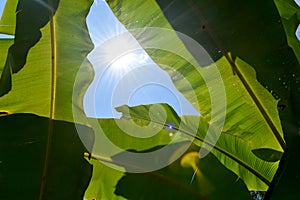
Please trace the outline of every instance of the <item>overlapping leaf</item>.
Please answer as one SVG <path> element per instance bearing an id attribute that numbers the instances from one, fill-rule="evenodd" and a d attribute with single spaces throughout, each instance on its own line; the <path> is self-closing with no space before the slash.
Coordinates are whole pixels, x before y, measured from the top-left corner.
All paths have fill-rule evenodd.
<path id="1" fill-rule="evenodd" d="M 134 173 L 123 173 L 114 169 L 110 168 L 104 164 L 97 161 L 92 161 L 95 169 L 92 181 L 93 187 L 89 188 L 86 194 L 86 199 L 130 199 L 134 200 L 169 199 L 219 199 L 226 198 L 237 199 L 241 198 L 246 199 L 250 198 L 249 194 L 241 181 L 236 181 L 235 175 L 229 171 L 223 166 L 219 164 L 216 158 L 211 154 L 202 160 L 197 160 L 199 148 L 193 146 L 178 160 L 162 169 L 147 173 L 138 174 Z M 190 143 L 185 142 L 175 144 L 171 144 L 174 151 L 167 156 L 171 157 L 174 156 L 180 148 L 184 147 Z M 123 153 L 114 156 L 113 160 L 117 162 Z M 144 150 L 139 153 L 154 151 L 159 147 Z M 219 177 L 227 183 L 219 181 Z M 126 164 L 122 167 L 127 168 Z"/>
<path id="2" fill-rule="evenodd" d="M 86 64 L 85 70 L 90 73 L 81 84 L 82 92 L 78 94 L 78 98 L 73 98 L 77 101 L 72 102 L 73 88 L 75 80 L 78 70 L 83 63 L 87 54 L 93 47 L 87 30 L 85 20 L 91 1 L 79 1 L 75 3 L 70 3 L 67 1 L 52 1 L 53 5 L 59 3 L 59 8 L 51 11 L 48 1 L 19 1 L 19 11 L 16 13 L 17 0 L 8 0 L 1 22 L 5 25 L 0 30 L 3 33 L 14 34 L 16 14 L 19 15 L 19 26 L 16 30 L 14 52 L 10 51 L 11 56 L 8 53 L 8 47 L 4 45 L 7 41 L 1 39 L 1 56 L 7 55 L 7 59 L 0 59 L 0 69 L 2 73 L 1 84 L 1 95 L 8 93 L 0 98 L 0 109 L 11 113 L 22 112 L 33 113 L 42 116 L 49 117 L 52 111 L 54 118 L 73 122 L 72 110 L 73 102 L 75 108 L 82 108 L 82 102 L 76 100 L 83 96 L 85 90 L 94 75 L 90 65 Z M 52 11 L 55 13 L 52 24 L 50 26 L 49 17 Z M 10 73 L 20 71 L 14 75 Z M 3 29 L 6 27 L 12 27 L 8 29 Z"/>
<path id="3" fill-rule="evenodd" d="M 284 145 L 282 132 L 276 110 L 276 102 L 267 91 L 255 81 L 255 74 L 249 66 L 240 59 L 228 58 L 229 54 L 222 58 L 222 53 L 217 58 L 221 58 L 216 64 L 222 76 L 227 94 L 227 104 L 226 123 L 223 131 L 223 135 L 228 135 L 229 140 L 227 148 L 232 153 L 238 154 L 236 147 L 231 146 L 240 140 L 249 145 L 248 150 L 244 152 L 244 156 L 248 156 L 252 149 L 263 148 L 275 149 L 281 151 Z M 194 76 L 198 73 L 193 65 L 189 62 L 181 58 L 173 53 L 155 49 L 148 49 L 148 53 L 158 64 L 165 65 L 176 70 L 176 72 L 180 72 L 191 84 L 194 90 L 197 95 L 197 99 L 189 99 L 189 92 L 183 89 L 180 80 L 175 79 L 174 82 L 178 89 L 193 103 L 199 102 L 201 115 L 202 113 L 207 124 L 211 124 L 215 119 L 210 119 L 211 106 L 209 103 L 209 92 L 204 81 L 200 76 Z M 148 26 L 159 27 L 170 27 L 161 12 L 155 1 L 149 1 L 141 3 L 135 3 L 132 1 L 111 1 L 110 4 L 118 18 L 125 24 L 128 29 L 141 28 Z M 240 170 L 238 166 L 234 167 L 232 163 L 228 165 L 228 158 L 224 155 L 218 154 L 218 158 L 229 168 L 236 172 L 242 179 L 247 180 L 245 173 Z M 211 77 L 211 82 L 215 81 L 209 66 L 205 68 L 200 68 L 201 74 L 207 78 L 206 81 Z M 136 38 L 141 44 L 145 43 L 145 34 L 142 32 L 133 32 Z M 276 167 L 275 166 L 268 169 L 274 172 L 267 172 L 266 167 L 261 173 L 265 173 L 269 182 L 272 180 L 272 173 L 274 175 Z M 173 44 L 167 44 L 183 51 L 187 51 L 180 41 L 173 41 Z M 265 190 L 267 187 L 262 184 L 248 185 L 249 188 Z M 257 99 L 253 101 L 253 94 L 249 94 L 249 87 Z M 170 77 L 176 78 L 169 69 Z M 255 161 L 246 161 L 251 166 Z M 242 74 L 238 76 L 235 74 L 235 70 Z M 241 76 L 246 80 L 241 82 Z M 144 7 L 148 8 L 146 14 Z M 272 119 L 270 123 L 266 118 Z M 183 15 L 189 15 L 182 11 Z M 248 145 L 236 145 L 240 147 Z M 258 108 L 258 103 L 262 108 Z M 236 157 L 242 157 L 241 154 Z M 261 113 L 263 109 L 265 113 Z M 220 101 L 225 101 L 221 98 Z M 221 116 L 214 116 L 217 118 Z"/>
<path id="4" fill-rule="evenodd" d="M 91 1 L 74 2 L 62 1 L 45 1 L 9 0 L 6 5 L 4 13 L 1 19 L 0 33 L 15 35 L 15 40 L 0 39 L 0 70 L 1 74 L 0 87 L 0 107 L 1 115 L 16 113 L 33 113 L 41 116 L 29 114 L 11 115 L 1 117 L 0 125 L 1 129 L 1 148 L 0 163 L 1 167 L 0 176 L 1 199 L 19 198 L 24 199 L 82 199 L 84 191 L 90 179 L 92 168 L 83 157 L 83 153 L 88 149 L 81 142 L 72 119 L 72 99 L 73 83 L 77 72 L 87 53 L 92 47 L 86 28 L 84 18 L 88 11 Z M 92 140 L 93 135 L 92 130 L 84 126 L 79 126 L 86 132 L 86 136 Z M 83 91 L 92 77 L 92 72 L 82 84 Z M 81 101 L 75 101 L 75 107 L 82 107 Z M 58 121 L 53 119 L 61 119 L 69 122 Z M 90 66 L 86 65 L 88 72 Z"/>
<path id="5" fill-rule="evenodd" d="M 300 14 L 299 7 L 294 0 L 289 0 L 285 1 L 281 0 L 275 0 L 276 5 L 280 14 L 282 22 L 284 26 L 289 46 L 293 48 L 294 52 L 298 59 L 299 62 L 300 60 L 300 48 L 299 41 L 296 36 L 296 30 L 300 22 Z"/>
<path id="6" fill-rule="evenodd" d="M 52 124 L 54 132 L 52 140 L 51 152 L 48 159 L 48 172 L 46 177 L 43 173 L 44 165 L 46 158 L 46 151 L 49 119 L 30 114 L 13 114 L 6 116 L 0 117 L 0 125 L 1 129 L 0 140 L 0 193 L 0 199 L 9 199 L 13 198 L 20 199 L 73 199 L 82 200 L 84 192 L 90 180 L 92 171 L 92 167 L 82 156 L 86 149 L 80 140 L 77 134 L 76 129 L 73 123 L 58 121 L 53 121 Z M 82 126 L 86 131 L 93 140 L 93 133 L 90 128 Z M 43 193 L 41 193 L 41 184 L 44 179 L 46 181 L 44 185 Z"/>
<path id="7" fill-rule="evenodd" d="M 141 28 L 147 26 L 168 28 L 172 29 L 171 24 L 175 29 L 183 30 L 187 26 L 194 24 L 191 29 L 186 29 L 191 33 L 202 36 L 203 44 L 213 59 L 220 73 L 225 86 L 227 96 L 226 121 L 223 131 L 218 142 L 213 150 L 214 155 L 228 168 L 235 172 L 238 176 L 244 180 L 249 189 L 266 190 L 277 168 L 277 163 L 263 161 L 252 154 L 252 150 L 259 149 L 274 149 L 281 152 L 284 145 L 283 136 L 276 110 L 276 101 L 255 81 L 255 74 L 246 62 L 257 66 L 268 61 L 263 53 L 258 56 L 254 50 L 260 49 L 258 44 L 248 51 L 244 51 L 243 47 L 253 47 L 244 40 L 238 40 L 235 44 L 241 44 L 230 48 L 220 48 L 210 33 L 204 37 L 201 33 L 209 30 L 210 24 L 215 25 L 212 33 L 227 32 L 228 26 L 223 24 L 213 13 L 219 13 L 217 3 L 212 5 L 197 3 L 193 6 L 193 1 L 188 1 L 189 7 L 182 1 L 174 1 L 169 5 L 170 1 L 153 1 L 116 0 L 109 2 L 116 15 L 128 29 Z M 91 44 L 85 28 L 84 17 L 87 13 L 90 2 L 86 1 L 71 2 L 67 1 L 61 1 L 54 18 L 52 26 L 48 24 L 42 28 L 42 38 L 29 52 L 25 66 L 20 72 L 12 76 L 12 91 L 0 98 L 0 109 L 9 112 L 28 112 L 49 117 L 50 113 L 54 112 L 53 118 L 72 121 L 72 93 L 75 76 L 87 53 L 91 48 Z M 208 125 L 214 125 L 215 120 L 224 117 L 222 112 L 211 117 L 211 101 L 209 84 L 213 85 L 216 80 L 210 63 L 205 63 L 208 67 L 195 66 L 189 61 L 171 52 L 155 49 L 146 49 L 150 56 L 169 73 L 178 89 L 194 104 L 199 103 L 200 111 L 204 118 L 183 116 L 179 119 L 174 112 L 167 108 L 168 120 L 164 122 L 158 121 L 157 125 L 165 125 L 170 122 L 178 125 L 179 121 L 184 122 L 181 133 L 187 133 L 197 127 L 198 144 L 202 144 Z M 124 149 L 131 148 L 138 150 L 144 150 L 166 144 L 170 141 L 170 136 L 166 129 L 162 129 L 156 137 L 145 141 L 132 141 L 132 137 L 126 137 L 114 120 L 99 120 L 100 124 L 111 139 Z M 110 187 L 114 187 L 121 176 L 119 172 L 114 173 L 109 169 L 113 176 L 100 177 L 102 173 L 94 175 L 88 194 L 91 199 L 96 195 L 101 198 L 119 198 L 106 191 L 116 191 Z M 245 12 L 239 12 L 245 15 L 257 4 L 232 5 L 232 1 L 219 7 L 227 12 L 224 16 L 238 15 L 234 10 L 243 8 Z M 144 112 L 148 107 L 144 106 L 131 109 L 131 116 L 135 117 L 134 124 L 145 125 L 147 117 Z M 181 53 L 191 55 L 188 50 L 173 31 L 173 40 L 169 43 L 169 47 L 177 49 Z M 16 3 L 11 0 L 6 8 L 4 18 L 0 21 L 13 27 L 14 18 L 11 10 Z M 238 32 L 226 34 L 219 40 L 226 45 L 232 44 L 234 37 L 241 38 L 245 37 L 244 32 Z M 205 8 L 206 17 L 210 15 L 213 20 L 206 19 L 200 20 L 197 14 L 191 15 L 193 8 Z M 91 68 L 87 67 L 87 77 L 83 77 L 82 92 L 77 96 L 82 97 L 83 92 L 92 76 Z M 175 75 L 179 73 L 192 84 L 192 91 L 187 89 Z M 1 40 L 1 56 L 6 55 L 8 46 L 13 42 L 8 40 Z M 145 32 L 132 32 L 141 45 L 145 44 Z M 260 21 L 260 17 L 253 19 L 247 18 L 245 25 L 240 21 L 239 30 L 245 28 L 247 23 Z M 119 122 L 130 128 L 133 122 L 120 118 Z M 125 194 L 117 187 L 116 194 L 131 198 L 130 194 Z M 75 102 L 75 108 L 82 109 L 82 103 L 80 98 Z M 12 34 L 12 28 L 0 29 L 4 33 Z M 192 99 L 191 91 L 197 93 L 196 99 Z M 1 59 L 0 63 L 2 72 L 5 61 Z M 127 174 L 121 180 L 118 185 L 128 178 Z M 272 49 L 266 45 L 262 52 Z M 257 31 L 253 30 L 251 34 L 257 36 Z M 154 40 L 165 40 L 157 36 Z M 219 99 L 221 106 L 224 99 Z M 227 49 L 232 52 L 232 56 L 228 53 Z M 232 40 L 227 40 L 230 34 Z M 110 184 L 104 184 L 105 179 Z M 268 23 L 268 16 L 264 18 Z M 237 16 L 234 19 L 243 19 Z M 198 75 L 200 70 L 202 77 Z M 222 197 L 213 197 L 217 199 Z"/>

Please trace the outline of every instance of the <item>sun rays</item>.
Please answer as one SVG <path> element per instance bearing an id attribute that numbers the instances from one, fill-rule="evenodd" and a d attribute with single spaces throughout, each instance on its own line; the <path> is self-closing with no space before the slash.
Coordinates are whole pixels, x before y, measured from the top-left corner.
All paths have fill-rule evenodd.
<path id="1" fill-rule="evenodd" d="M 94 45 L 94 49 L 89 53 L 87 58 L 93 66 L 95 73 L 94 79 L 87 91 L 84 97 L 84 108 L 87 116 L 101 118 L 118 118 L 122 116 L 113 108 L 123 105 L 134 106 L 144 104 L 167 103 L 174 108 L 179 115 L 190 114 L 199 116 L 199 114 L 181 93 L 175 87 L 168 73 L 160 68 L 150 57 L 137 41 L 115 17 L 105 1 L 98 1 L 93 5 L 87 18 L 87 24 L 91 39 Z"/>

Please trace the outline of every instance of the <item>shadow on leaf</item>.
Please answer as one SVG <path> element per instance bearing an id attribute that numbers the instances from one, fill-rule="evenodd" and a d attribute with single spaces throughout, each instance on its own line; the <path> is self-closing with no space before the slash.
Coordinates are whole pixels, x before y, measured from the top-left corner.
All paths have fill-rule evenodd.
<path id="1" fill-rule="evenodd" d="M 0 199 L 38 199 L 40 194 L 40 187 L 42 179 L 42 175 L 45 162 L 45 156 L 49 123 L 49 119 L 30 114 L 14 114 L 0 117 L 0 126 L 1 130 L 0 135 Z M 45 178 L 46 183 L 45 188 L 44 199 L 74 199 L 81 200 L 90 180 L 92 173 L 92 166 L 84 159 L 83 154 L 86 150 L 81 141 L 78 135 L 74 123 L 53 120 L 53 133 L 51 149 L 49 157 L 48 172 Z M 88 127 L 82 126 L 86 131 L 86 137 L 93 142 L 94 138 L 92 130 Z"/>
<path id="2" fill-rule="evenodd" d="M 153 172 L 143 173 L 127 173 L 121 178 L 116 186 L 115 194 L 119 195 L 131 200 L 149 200 L 158 199 L 173 200 L 190 199 L 201 199 L 205 200 L 212 199 L 251 199 L 248 191 L 243 182 L 237 178 L 234 174 L 224 167 L 212 154 L 209 154 L 205 157 L 199 160 L 198 153 L 199 148 L 193 145 L 177 161 L 162 169 Z M 122 153 L 121 153 L 113 157 L 113 160 L 117 162 L 122 161 Z M 179 148 L 187 144 L 185 142 L 170 145 L 174 145 L 174 147 Z M 155 150 L 155 148 L 149 150 L 137 153 L 149 152 Z M 173 156 L 171 154 L 167 156 Z M 152 160 L 157 160 L 157 158 Z"/>
<path id="3" fill-rule="evenodd" d="M 40 29 L 46 25 L 50 20 L 51 16 L 54 14 L 57 9 L 59 4 L 59 0 L 47 1 L 49 0 L 33 1 L 23 0 L 19 0 L 16 10 L 16 24 L 14 44 L 9 48 L 3 72 L 2 72 L 0 80 L 0 97 L 6 94 L 11 90 L 12 86 L 12 73 L 16 73 L 23 68 L 26 62 L 28 52 L 40 39 L 42 36 Z"/>

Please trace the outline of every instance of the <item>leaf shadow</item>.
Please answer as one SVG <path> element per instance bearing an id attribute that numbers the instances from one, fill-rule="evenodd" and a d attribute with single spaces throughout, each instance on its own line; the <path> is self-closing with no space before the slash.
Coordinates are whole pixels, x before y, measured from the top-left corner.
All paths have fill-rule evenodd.
<path id="1" fill-rule="evenodd" d="M 0 129 L 1 127 L 0 137 L 0 199 L 7 199 L 39 199 L 40 187 L 43 178 L 46 180 L 45 192 L 44 194 L 47 199 L 75 199 L 82 200 L 85 191 L 88 186 L 92 173 L 92 166 L 84 159 L 83 155 L 86 150 L 91 148 L 83 145 L 77 132 L 74 123 L 53 120 L 53 135 L 48 167 L 48 172 L 46 177 L 42 177 L 45 160 L 49 119 L 44 117 L 40 117 L 32 114 L 13 114 L 0 117 Z M 80 129 L 85 130 L 86 136 L 91 141 L 95 140 L 93 130 L 83 125 Z"/>
<path id="2" fill-rule="evenodd" d="M 250 199 L 250 194 L 242 181 L 243 180 L 237 180 L 234 174 L 223 166 L 212 154 L 209 154 L 197 163 L 196 162 L 197 170 L 193 169 L 193 167 L 184 167 L 182 164 L 183 157 L 193 154 L 199 155 L 198 154 L 199 147 L 192 145 L 180 158 L 166 167 L 155 171 L 144 173 L 130 173 L 126 172 L 124 176 L 119 180 L 116 186 L 115 194 L 131 200 L 144 200 L 163 199 L 167 200 L 194 199 L 201 199 L 205 200 L 214 199 Z M 115 161 L 124 163 L 122 152 L 112 158 Z M 173 144 L 175 149 L 187 145 L 185 141 L 177 144 Z M 140 153 L 154 151 L 162 146 L 160 146 L 145 151 L 133 152 Z M 155 158 L 153 162 L 158 160 L 160 158 Z M 172 154 L 169 155 L 171 158 Z"/>
<path id="3" fill-rule="evenodd" d="M 16 12 L 16 23 L 15 36 L 14 43 L 8 50 L 7 56 L 3 71 L 1 75 L 0 82 L 0 97 L 5 95 L 11 90 L 12 86 L 12 74 L 19 72 L 23 68 L 26 63 L 27 56 L 29 51 L 32 47 L 36 45 L 42 36 L 40 29 L 46 25 L 57 10 L 60 1 L 58 0 L 49 1 L 47 0 L 35 1 L 19 0 L 17 5 Z"/>

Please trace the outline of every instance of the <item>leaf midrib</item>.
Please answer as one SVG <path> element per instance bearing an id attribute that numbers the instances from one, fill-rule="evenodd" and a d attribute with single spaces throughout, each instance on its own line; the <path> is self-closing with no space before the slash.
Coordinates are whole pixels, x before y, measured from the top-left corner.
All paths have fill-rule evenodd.
<path id="1" fill-rule="evenodd" d="M 205 25 L 207 31 L 209 35 L 216 45 L 221 51 L 228 62 L 231 66 L 233 70 L 236 74 L 245 88 L 262 115 L 269 127 L 272 131 L 278 142 L 283 150 L 285 150 L 286 146 L 286 144 L 272 120 L 262 104 L 255 94 L 255 93 L 246 79 L 243 75 L 238 67 L 229 55 L 228 51 L 226 49 L 219 38 L 218 37 L 209 26 L 206 22 Z M 200 21 L 206 21 L 203 16 L 201 16 L 200 12 L 197 6 L 190 0 L 188 0 L 188 3 L 192 11 L 194 11 L 194 14 L 198 17 Z"/>
<path id="2" fill-rule="evenodd" d="M 51 54 L 51 82 L 50 101 L 49 120 L 47 138 L 47 143 L 46 147 L 45 160 L 42 177 L 39 198 L 39 200 L 42 200 L 44 196 L 47 178 L 48 170 L 49 160 L 51 149 L 52 140 L 53 132 L 53 123 L 55 111 L 56 88 L 56 72 L 57 66 L 56 45 L 56 38 L 55 27 L 54 16 L 54 12 L 52 9 L 49 9 L 50 21 L 50 32 Z M 48 3 L 49 3 L 49 7 L 52 8 L 53 3 L 52 0 L 49 0 Z"/>
<path id="3" fill-rule="evenodd" d="M 210 143 L 210 142 L 203 139 L 189 132 L 176 127 L 173 127 L 174 130 L 178 131 L 199 141 L 208 145 L 214 149 L 227 156 L 242 166 L 246 169 L 253 174 L 267 185 L 269 186 L 271 182 L 264 176 L 257 171 L 242 160 L 241 160 L 229 152 L 226 151 L 226 150 L 219 147 Z M 146 118 L 138 116 L 139 117 L 134 117 L 123 114 L 123 118 L 132 119 L 138 119 L 143 120 L 161 125 L 167 127 L 167 124 L 162 123 L 158 121 L 152 120 L 150 120 Z"/>

